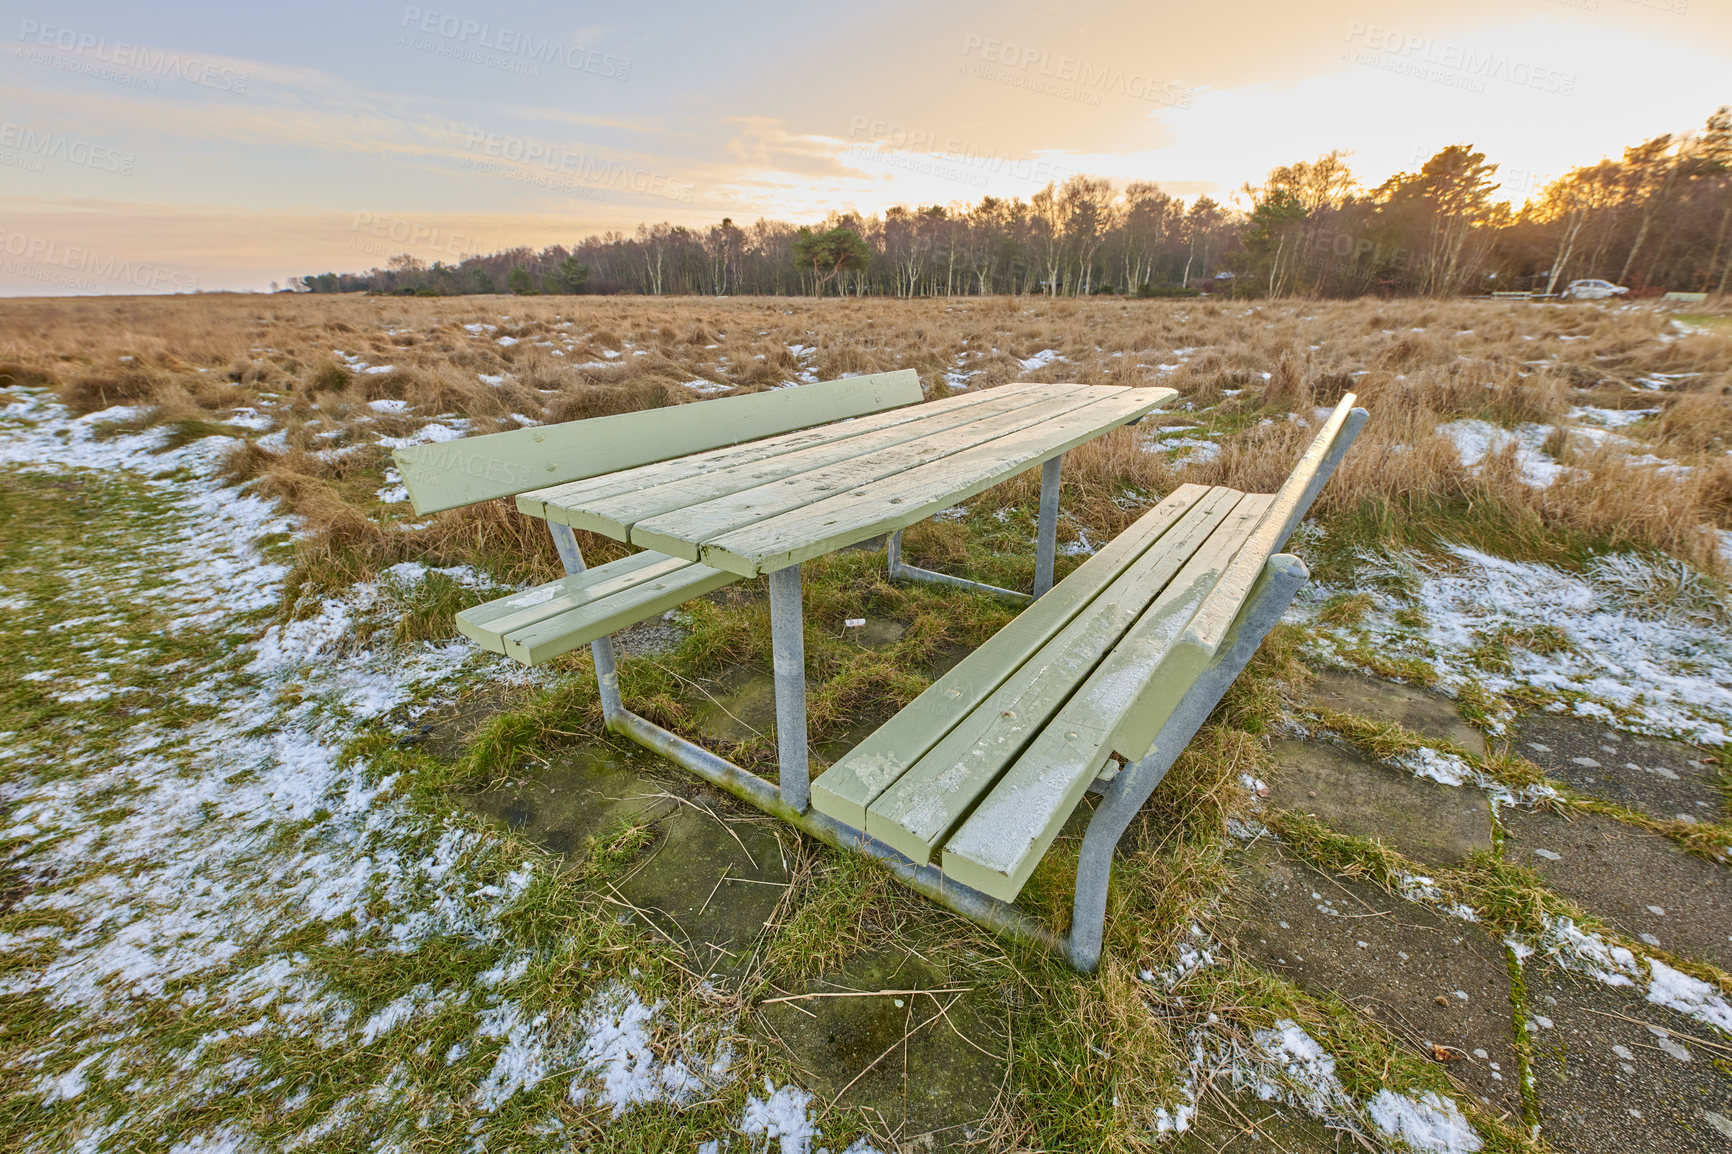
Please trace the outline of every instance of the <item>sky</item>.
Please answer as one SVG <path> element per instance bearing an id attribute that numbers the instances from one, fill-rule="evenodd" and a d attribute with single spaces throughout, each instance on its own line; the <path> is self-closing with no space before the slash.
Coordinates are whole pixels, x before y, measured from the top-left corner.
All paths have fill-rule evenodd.
<path id="1" fill-rule="evenodd" d="M 1027 196 L 1076 172 L 1157 183 L 1176 196 L 1228 199 L 1275 167 L 1341 148 L 1363 184 L 1373 186 L 1453 143 L 1471 143 L 1499 165 L 1504 195 L 1518 202 L 1553 177 L 1661 133 L 1697 130 L 1716 107 L 1732 102 L 1732 4 L 1724 0 L 1359 0 L 1053 3 L 885 0 L 873 5 L 665 2 L 559 4 L 522 0 L 427 0 L 423 3 L 139 3 L 0 0 L 0 296 L 269 289 L 297 275 L 371 268 L 404 251 L 429 261 L 523 245 L 541 247 L 658 220 L 694 226 L 771 217 L 813 224 L 832 212 Z"/>

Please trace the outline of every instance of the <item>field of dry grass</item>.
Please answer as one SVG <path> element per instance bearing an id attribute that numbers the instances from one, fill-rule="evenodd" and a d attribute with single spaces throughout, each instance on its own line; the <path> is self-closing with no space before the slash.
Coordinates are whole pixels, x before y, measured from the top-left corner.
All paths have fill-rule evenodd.
<path id="1" fill-rule="evenodd" d="M 1302 422 L 1351 389 L 1374 417 L 1317 511 L 1332 526 L 1357 518 L 1378 535 L 1423 540 L 1433 534 L 1499 545 L 1506 555 L 1580 559 L 1595 548 L 1660 550 L 1706 571 L 1724 567 L 1717 531 L 1732 529 L 1732 340 L 1723 317 L 1679 318 L 1655 306 L 1549 306 L 1425 300 L 1279 303 L 995 300 L 944 302 L 568 298 L 343 298 L 278 296 L 6 302 L 0 382 L 52 383 L 76 413 L 133 405 L 137 414 L 115 426 L 176 425 L 190 438 L 241 420 L 252 446 L 233 455 L 231 474 L 286 502 L 354 577 L 400 559 L 478 560 L 522 578 L 554 572 L 552 550 L 505 505 L 447 513 L 410 540 L 391 529 L 406 510 L 379 503 L 389 451 L 379 443 L 442 423 L 470 434 L 699 400 L 725 392 L 911 366 L 931 397 L 1023 379 L 1175 387 L 1183 399 L 1157 423 L 1220 446 L 1202 453 L 1149 454 L 1130 432 L 1098 441 L 1066 458 L 1068 532 L 1110 535 L 1136 514 L 1123 493 L 1156 494 L 1191 480 L 1268 490 L 1309 437 Z M 1543 451 L 1565 469 L 1544 488 L 1525 482 L 1519 444 L 1508 441 L 1470 469 L 1439 425 L 1466 420 L 1551 429 Z M 991 499 L 1023 499 L 1026 479 Z"/>
<path id="2" fill-rule="evenodd" d="M 38 661 L 41 632 L 85 611 L 84 582 L 146 581 L 129 634 L 157 638 L 155 577 L 94 549 L 128 554 L 123 526 L 169 538 L 186 510 L 262 498 L 294 516 L 293 532 L 233 541 L 260 570 L 286 563 L 276 604 L 237 608 L 144 681 L 166 702 L 191 685 L 183 715 L 149 698 L 54 692 L 46 670 L 0 683 L 0 737 L 38 742 L 20 762 L 43 799 L 63 774 L 135 773 L 110 753 L 135 725 L 212 725 L 211 747 L 321 725 L 336 783 L 278 836 L 303 862 L 415 861 L 454 829 L 472 830 L 476 869 L 506 911 L 484 949 L 441 937 L 404 954 L 365 910 L 328 937 L 288 901 L 285 928 L 249 929 L 248 965 L 288 955 L 356 1008 L 344 1064 L 299 1041 L 282 1053 L 248 1043 L 252 1010 L 209 1011 L 214 1063 L 264 1055 L 282 1104 L 242 1077 L 184 1088 L 154 1072 L 196 1066 L 172 999 L 141 1002 L 133 1069 L 152 1070 L 138 1096 L 120 1075 L 43 1115 L 25 1090 L 0 1134 L 41 1149 L 85 1132 L 97 1099 L 119 1119 L 142 1096 L 190 1135 L 228 1121 L 279 1145 L 329 1126 L 357 1148 L 416 1131 L 433 1101 L 442 1142 L 485 1128 L 504 1147 L 547 1114 L 601 1150 L 685 1144 L 733 1125 L 764 1078 L 800 1079 L 799 1065 L 754 1034 L 764 1000 L 878 953 L 906 949 L 1004 1011 L 1005 1084 L 972 1143 L 982 1148 L 1149 1149 L 1209 1038 L 1250 1055 L 1273 1024 L 1298 1022 L 1332 1053 L 1352 1102 L 1389 1088 L 1454 1094 L 1491 1150 L 1544 1150 L 1526 1112 L 1472 1099 L 1449 1068 L 1384 1024 L 1211 943 L 1217 962 L 1187 969 L 1187 945 L 1235 879 L 1236 829 L 1275 830 L 1287 851 L 1330 875 L 1402 892 L 1423 868 L 1385 844 L 1264 808 L 1272 732 L 1304 726 L 1411 778 L 1414 757 L 1443 758 L 1475 792 L 1625 823 L 1722 868 L 1732 836 L 1723 806 L 1686 822 L 1569 792 L 1508 744 L 1513 711 L 1568 710 L 1644 733 L 1723 744 L 1732 690 L 1710 665 L 1726 626 L 1732 516 L 1732 316 L 1709 308 L 1451 302 L 865 300 L 217 297 L 0 302 L 0 403 L 34 470 L 63 442 L 91 461 L 112 440 L 135 481 L 5 474 L 0 496 L 32 524 L 6 535 L 0 594 L 44 616 L 0 638 L 11 664 Z M 910 366 L 930 398 L 1020 380 L 1173 386 L 1181 395 L 1155 418 L 1066 455 L 1061 572 L 1183 481 L 1274 489 L 1310 437 L 1317 409 L 1355 391 L 1372 417 L 1296 545 L 1321 586 L 1300 623 L 1279 628 L 1151 801 L 1116 867 L 1106 958 L 1093 978 L 1005 946 L 839 854 L 797 845 L 787 886 L 734 987 L 700 981 L 679 943 L 625 927 L 597 894 L 657 850 L 649 824 L 627 829 L 578 868 L 465 812 L 461 796 L 603 744 L 587 653 L 570 654 L 527 683 L 450 639 L 452 612 L 499 585 L 546 580 L 560 571 L 544 529 L 503 502 L 415 519 L 389 461 L 390 447 Z M 579 1011 L 619 982 L 687 1026 L 740 1031 L 734 1078 L 689 1110 L 647 1105 L 617 1124 L 594 1099 L 567 1098 L 551 1074 L 512 1099 L 521 1114 L 467 1105 L 507 1062 L 483 1009 L 437 1010 L 461 1062 L 404 1029 L 365 1039 L 393 1061 L 393 1089 L 357 1037 L 368 1016 L 419 990 L 495 990 L 488 975 L 517 955 L 536 959 L 507 986 L 568 1042 Z M 806 568 L 813 746 L 842 741 L 919 692 L 938 660 L 989 636 L 1013 611 L 985 597 L 884 581 L 881 555 L 852 551 Z M 622 660 L 622 685 L 637 710 L 689 736 L 724 675 L 768 664 L 762 582 L 743 582 L 685 607 L 675 648 Z M 908 534 L 912 561 L 1026 586 L 1037 479 L 1027 474 Z M 1519 868 L 1483 855 L 1427 870 L 1428 902 L 1476 915 L 1492 936 L 1539 943 L 1577 910 Z M 1308 709 L 1304 657 L 1445 689 L 1446 707 L 1493 741 L 1470 750 L 1374 716 Z M 108 869 L 35 866 L 99 817 L 55 799 L 66 837 L 0 844 L 0 893 L 11 893 L 13 864 L 59 912 Z M 95 1021 L 19 996 L 17 1040 L 0 1039 L 0 1062 L 74 1070 Z M 1613 618 L 1528 619 L 1552 587 L 1574 582 L 1624 598 Z M 1023 895 L 1036 914 L 1063 924 L 1075 845 L 1062 840 Z M 200 679 L 281 713 L 222 730 Z M 863 615 L 904 627 L 888 649 L 866 649 L 828 626 Z M 212 809 L 173 834 L 216 861 L 233 852 Z M 400 679 L 402 707 L 362 707 L 390 671 L 438 665 L 445 680 Z M 232 783 L 221 757 L 194 744 L 178 779 Z M 281 674 L 226 656 L 234 638 L 300 662 Z M 763 735 L 720 746 L 739 763 L 771 771 L 774 743 Z M 380 574 L 401 562 L 464 567 L 462 580 L 420 567 L 402 599 Z M 148 822 L 129 870 L 180 860 Z M 825 1141 L 860 1133 L 891 1148 L 894 1126 L 831 1118 Z M 451 886 L 375 905 L 414 924 Z M 1724 996 L 1732 978 L 1699 958 L 1664 955 Z M 0 935 L 31 933 L 46 914 L 24 904 L 0 917 Z M 463 716 L 428 744 L 400 718 Z M 537 879 L 519 902 L 492 884 L 518 870 Z M 51 597 L 36 588 L 60 556 L 73 571 Z M 1517 563 L 1503 584 L 1487 583 L 1479 555 Z M 1494 595 L 1511 599 L 1505 616 L 1462 609 Z M 1633 654 L 1648 663 L 1616 676 L 1594 673 Z M 238 855 L 231 876 L 275 875 Z M 383 822 L 372 789 L 405 808 Z M 281 524 L 251 506 L 240 526 Z M 1362 1112 L 1329 1123 L 1371 1133 Z M 92 748 L 64 769 L 60 747 Z M 592 560 L 621 547 L 586 539 Z M 707 797 L 733 823 L 753 820 Z"/>

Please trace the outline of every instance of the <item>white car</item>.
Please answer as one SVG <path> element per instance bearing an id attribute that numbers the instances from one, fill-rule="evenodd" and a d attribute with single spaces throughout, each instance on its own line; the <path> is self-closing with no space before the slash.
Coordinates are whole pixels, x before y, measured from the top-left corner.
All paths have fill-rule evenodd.
<path id="1" fill-rule="evenodd" d="M 1629 291 L 1627 287 L 1616 285 L 1604 280 L 1596 279 L 1586 279 L 1571 282 L 1560 295 L 1563 299 L 1595 300 L 1624 295 Z"/>

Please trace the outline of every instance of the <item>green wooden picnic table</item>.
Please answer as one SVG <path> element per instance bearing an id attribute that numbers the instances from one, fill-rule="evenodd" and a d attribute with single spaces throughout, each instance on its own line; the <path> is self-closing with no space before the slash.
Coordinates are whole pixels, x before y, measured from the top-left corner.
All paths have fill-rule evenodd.
<path id="1" fill-rule="evenodd" d="M 520 510 L 547 521 L 568 576 L 458 613 L 458 628 L 485 647 L 533 666 L 589 642 L 607 729 L 652 749 L 722 789 L 832 846 L 874 857 L 907 886 L 993 929 L 1058 950 L 1084 971 L 1098 962 L 1114 846 L 1307 577 L 1303 562 L 1281 550 L 1367 418 L 1350 393 L 1338 402 L 1277 493 L 1252 495 L 1221 486 L 1182 485 L 1054 586 L 1060 461 L 1065 451 L 1139 419 L 1175 395 L 1172 389 L 1025 383 L 923 401 L 916 375 L 905 370 L 397 450 L 395 456 L 418 513 L 514 495 Z M 887 534 L 890 576 L 959 584 L 1034 603 L 812 782 L 807 747 L 801 563 Z M 778 781 L 773 783 L 631 712 L 621 699 L 610 634 L 736 580 L 767 575 L 777 707 Z M 1033 590 L 1009 591 L 901 563 L 900 531 L 1037 464 L 1042 472 Z M 1101 794 L 1080 847 L 1071 926 L 1062 936 L 1016 907 L 1015 898 L 1086 791 Z M 641 548 L 636 554 L 587 569 L 573 529 L 586 529 Z"/>
<path id="2" fill-rule="evenodd" d="M 698 453 L 519 494 L 518 508 L 559 528 L 588 530 L 654 552 L 745 577 L 768 573 L 775 683 L 781 796 L 798 810 L 808 804 L 809 777 L 800 564 L 857 543 L 901 530 L 1034 466 L 1043 466 L 1041 510 L 1037 532 L 1035 598 L 1052 587 L 1061 456 L 1068 450 L 1143 417 L 1175 395 L 1174 389 L 1061 384 L 1017 384 L 817 426 L 792 434 Z M 897 557 L 892 576 L 939 580 L 1016 594 L 901 564 Z"/>

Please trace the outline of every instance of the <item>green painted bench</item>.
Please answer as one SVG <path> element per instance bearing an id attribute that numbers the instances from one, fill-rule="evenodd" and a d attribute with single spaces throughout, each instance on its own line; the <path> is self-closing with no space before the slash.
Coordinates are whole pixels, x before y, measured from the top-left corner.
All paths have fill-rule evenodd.
<path id="1" fill-rule="evenodd" d="M 1176 490 L 811 783 L 811 804 L 819 814 L 900 856 L 951 904 L 1001 925 L 1012 925 L 1011 903 L 1092 785 L 1106 795 L 1085 834 L 1071 932 L 1063 947 L 1077 968 L 1092 970 L 1098 957 L 1112 852 L 1118 838 L 1307 578 L 1303 564 L 1280 551 L 1365 420 L 1350 395 L 1336 408 L 1282 489 L 1272 496 L 1190 484 Z"/>
<path id="2" fill-rule="evenodd" d="M 583 486 L 591 478 L 681 457 L 685 469 L 699 472 L 751 454 L 824 440 L 824 434 L 798 431 L 828 423 L 889 413 L 924 400 L 915 371 L 901 370 L 629 413 L 398 449 L 393 455 L 417 514 L 510 496 L 537 512 L 543 495 Z M 486 649 L 535 666 L 589 642 L 606 695 L 613 683 L 613 656 L 606 639 L 613 633 L 741 578 L 737 574 L 649 550 L 587 569 L 570 525 L 549 522 L 567 577 L 461 611 L 456 616 L 457 629 Z"/>

